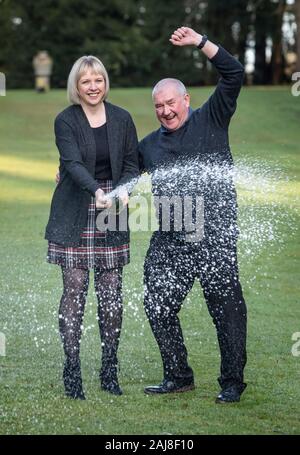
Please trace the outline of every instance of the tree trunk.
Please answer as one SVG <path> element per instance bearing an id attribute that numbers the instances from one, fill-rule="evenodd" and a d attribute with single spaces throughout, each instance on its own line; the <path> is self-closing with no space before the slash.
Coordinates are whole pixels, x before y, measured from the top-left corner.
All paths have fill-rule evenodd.
<path id="1" fill-rule="evenodd" d="M 282 26 L 283 16 L 285 9 L 286 4 L 286 0 L 280 0 L 277 8 L 274 14 L 274 30 L 272 34 L 273 43 L 272 50 L 272 84 L 278 84 L 283 81 L 284 71 L 284 61 L 282 49 Z"/>
<path id="2" fill-rule="evenodd" d="M 296 51 L 297 55 L 297 60 L 296 71 L 299 72 L 300 72 L 300 0 L 295 0 L 295 12 L 297 28 L 297 33 L 296 37 L 297 45 Z"/>
<path id="3" fill-rule="evenodd" d="M 260 11 L 256 11 L 255 26 L 255 64 L 253 80 L 254 84 L 262 84 L 266 83 L 266 72 L 267 68 L 266 61 L 266 39 L 267 37 L 264 24 L 265 17 Z"/>

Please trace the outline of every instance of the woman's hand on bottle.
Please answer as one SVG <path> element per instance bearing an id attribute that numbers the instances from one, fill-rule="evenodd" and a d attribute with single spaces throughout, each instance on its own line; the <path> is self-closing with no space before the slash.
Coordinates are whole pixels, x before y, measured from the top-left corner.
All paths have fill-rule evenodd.
<path id="1" fill-rule="evenodd" d="M 95 200 L 96 208 L 99 209 L 108 209 L 112 207 L 112 199 L 106 196 L 104 192 L 104 191 L 99 188 L 96 192 L 95 195 Z"/>
<path id="2" fill-rule="evenodd" d="M 129 197 L 127 189 L 124 187 L 120 187 L 119 191 L 118 192 L 118 196 L 122 203 L 122 204 L 124 207 L 128 205 L 129 201 Z"/>

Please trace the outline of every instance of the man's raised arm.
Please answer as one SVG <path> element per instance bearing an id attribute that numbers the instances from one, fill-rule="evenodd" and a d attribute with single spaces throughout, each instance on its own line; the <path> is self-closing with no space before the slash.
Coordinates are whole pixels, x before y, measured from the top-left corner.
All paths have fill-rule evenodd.
<path id="1" fill-rule="evenodd" d="M 170 41 L 173 45 L 178 46 L 194 45 L 195 46 L 202 46 L 201 49 L 204 54 L 210 59 L 214 57 L 218 51 L 219 47 L 207 39 L 206 35 L 202 35 L 196 32 L 192 29 L 188 27 L 179 27 L 171 36 Z"/>
<path id="2" fill-rule="evenodd" d="M 244 69 L 240 62 L 224 49 L 220 46 L 216 45 L 207 39 L 207 37 L 196 32 L 192 29 L 188 27 L 179 27 L 171 36 L 170 41 L 173 45 L 180 46 L 193 45 L 198 47 L 210 60 L 221 76 L 215 91 L 208 101 L 207 106 L 213 121 L 220 127 L 227 127 L 231 117 L 235 111 L 236 107 L 236 101 L 240 91 L 243 81 L 244 73 Z"/>

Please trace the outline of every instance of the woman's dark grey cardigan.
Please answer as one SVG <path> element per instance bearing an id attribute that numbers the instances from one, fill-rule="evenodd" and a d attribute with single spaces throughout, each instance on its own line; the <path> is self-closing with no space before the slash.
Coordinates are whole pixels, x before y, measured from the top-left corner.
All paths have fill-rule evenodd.
<path id="1" fill-rule="evenodd" d="M 66 246 L 78 246 L 80 239 L 80 235 L 86 224 L 89 204 L 91 197 L 100 186 L 95 179 L 96 146 L 92 129 L 83 110 L 80 105 L 71 105 L 58 115 L 55 120 L 55 129 L 56 143 L 60 156 L 60 180 L 55 190 L 52 201 L 49 220 L 46 228 L 45 239 Z M 126 183 L 139 174 L 137 144 L 138 144 L 136 130 L 130 114 L 121 108 L 105 101 L 108 141 L 112 173 L 113 187 Z M 129 232 L 107 232 L 106 241 L 106 246 L 117 246 L 129 241 Z"/>

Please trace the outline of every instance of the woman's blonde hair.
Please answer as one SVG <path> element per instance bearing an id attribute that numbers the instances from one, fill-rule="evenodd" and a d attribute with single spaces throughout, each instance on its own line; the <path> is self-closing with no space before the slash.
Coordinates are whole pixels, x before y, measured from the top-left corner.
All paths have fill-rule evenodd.
<path id="1" fill-rule="evenodd" d="M 80 98 L 78 92 L 78 81 L 87 70 L 90 69 L 96 74 L 100 74 L 104 77 L 105 83 L 105 93 L 103 99 L 104 100 L 107 98 L 109 90 L 109 78 L 105 67 L 101 61 L 95 56 L 90 55 L 80 57 L 74 64 L 71 70 L 68 78 L 67 89 L 67 93 L 68 99 L 71 104 L 80 104 Z"/>

